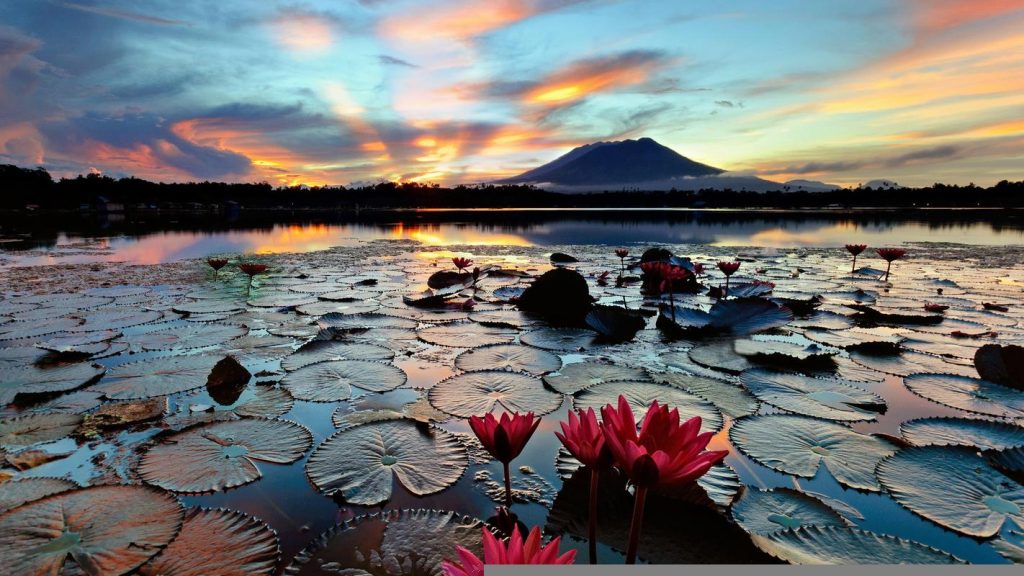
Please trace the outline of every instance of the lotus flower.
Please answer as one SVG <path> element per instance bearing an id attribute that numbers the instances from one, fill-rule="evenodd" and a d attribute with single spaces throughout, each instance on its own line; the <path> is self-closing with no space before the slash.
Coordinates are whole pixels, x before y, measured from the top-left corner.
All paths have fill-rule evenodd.
<path id="1" fill-rule="evenodd" d="M 223 258 L 209 258 L 207 261 L 208 265 L 215 271 L 218 271 L 228 264 L 228 260 Z"/>
<path id="2" fill-rule="evenodd" d="M 731 276 L 738 270 L 741 264 L 739 261 L 726 262 L 724 261 L 720 261 L 716 264 L 719 269 L 726 277 L 726 285 L 723 294 L 728 296 L 728 289 Z"/>
<path id="3" fill-rule="evenodd" d="M 626 249 L 620 248 L 615 250 L 615 254 L 621 259 L 624 259 L 629 253 L 630 252 Z"/>
<path id="4" fill-rule="evenodd" d="M 568 423 L 560 422 L 562 432 L 554 432 L 568 452 L 590 470 L 590 485 L 588 523 L 589 559 L 591 564 L 596 564 L 597 552 L 597 500 L 600 472 L 611 465 L 612 459 L 593 408 L 589 407 L 587 411 L 569 412 Z"/>
<path id="5" fill-rule="evenodd" d="M 473 260 L 469 258 L 461 257 L 453 257 L 452 260 L 453 263 L 460 272 L 467 268 L 473 264 Z"/>
<path id="6" fill-rule="evenodd" d="M 888 263 L 884 279 L 884 281 L 888 282 L 892 261 L 899 259 L 906 255 L 906 250 L 898 248 L 881 248 L 876 249 L 876 253 Z"/>
<path id="7" fill-rule="evenodd" d="M 853 256 L 853 262 L 851 270 L 851 273 L 854 273 L 856 269 L 856 264 L 857 256 L 863 252 L 867 248 L 867 244 L 846 244 L 845 247 L 849 253 Z"/>
<path id="8" fill-rule="evenodd" d="M 480 559 L 464 547 L 457 546 L 456 550 L 460 563 L 445 560 L 442 564 L 442 569 L 445 576 L 484 576 L 484 564 L 495 565 L 569 565 L 574 563 L 576 551 L 571 550 L 559 555 L 560 537 L 553 538 L 546 546 L 541 543 L 541 535 L 539 527 L 534 527 L 524 541 L 518 528 L 514 529 L 507 542 L 502 542 L 486 528 L 482 528 L 484 559 Z"/>
<path id="9" fill-rule="evenodd" d="M 699 433 L 702 422 L 698 416 L 681 423 L 678 409 L 671 409 L 654 401 L 648 410 L 638 433 L 632 410 L 625 397 L 620 395 L 617 409 L 610 404 L 602 408 L 602 427 L 607 445 L 616 464 L 636 487 L 634 509 L 626 560 L 630 563 L 635 563 L 640 529 L 647 490 L 653 487 L 675 487 L 692 482 L 704 474 L 727 455 L 728 451 L 704 451 L 713 434 L 709 432 Z"/>
<path id="10" fill-rule="evenodd" d="M 249 277 L 249 282 L 247 288 L 247 293 L 251 292 L 253 277 L 258 274 L 264 273 L 267 269 L 267 265 L 254 263 L 239 263 L 238 268 Z"/>
<path id="11" fill-rule="evenodd" d="M 485 449 L 496 459 L 502 462 L 504 469 L 506 498 L 506 506 L 511 506 L 512 496 L 510 480 L 509 463 L 520 454 L 540 423 L 540 418 L 534 416 L 533 411 L 522 415 L 518 413 L 503 413 L 499 421 L 490 412 L 482 418 L 474 416 L 469 419 L 470 426 Z"/>

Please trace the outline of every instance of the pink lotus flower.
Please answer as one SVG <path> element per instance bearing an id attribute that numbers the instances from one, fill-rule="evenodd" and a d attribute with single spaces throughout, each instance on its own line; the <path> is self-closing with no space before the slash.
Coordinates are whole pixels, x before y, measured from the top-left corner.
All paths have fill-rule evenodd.
<path id="1" fill-rule="evenodd" d="M 906 250 L 898 248 L 881 248 L 876 249 L 876 253 L 888 263 L 884 279 L 884 281 L 888 282 L 892 262 L 905 256 L 906 254 Z"/>
<path id="2" fill-rule="evenodd" d="M 267 269 L 267 265 L 262 264 L 250 263 L 241 263 L 237 266 L 242 272 L 251 277 L 258 274 L 264 273 Z"/>
<path id="3" fill-rule="evenodd" d="M 228 264 L 228 260 L 224 258 L 209 258 L 207 261 L 208 264 L 213 270 L 218 271 Z"/>
<path id="4" fill-rule="evenodd" d="M 484 564 L 495 565 L 569 565 L 574 563 L 576 551 L 571 550 L 559 555 L 560 537 L 553 538 L 546 546 L 541 543 L 541 535 L 539 527 L 534 527 L 524 541 L 518 528 L 514 530 L 507 542 L 502 542 L 486 528 L 482 528 L 484 556 L 482 561 L 468 550 L 460 546 L 455 547 L 461 563 L 445 560 L 442 564 L 442 569 L 445 576 L 484 576 Z"/>
<path id="5" fill-rule="evenodd" d="M 588 529 L 589 559 L 591 564 L 595 564 L 597 555 L 597 500 L 600 472 L 611 466 L 612 458 L 605 441 L 603 432 L 598 422 L 593 407 L 585 411 L 570 411 L 568 417 L 568 423 L 560 422 L 562 432 L 554 433 L 573 457 L 589 468 L 590 478 Z"/>
<path id="6" fill-rule="evenodd" d="M 856 265 L 857 257 L 867 248 L 867 244 L 846 244 L 845 247 L 849 253 L 853 256 L 853 261 L 851 269 L 851 274 L 856 271 Z"/>
<path id="7" fill-rule="evenodd" d="M 621 259 L 625 258 L 629 253 L 630 252 L 626 249 L 620 248 L 615 250 L 615 254 Z"/>
<path id="8" fill-rule="evenodd" d="M 502 462 L 504 468 L 506 497 L 506 506 L 511 506 L 512 500 L 509 465 L 512 460 L 520 455 L 525 446 L 539 425 L 541 419 L 535 416 L 531 411 L 523 415 L 516 413 L 503 413 L 500 420 L 495 418 L 493 414 L 489 413 L 482 418 L 476 416 L 470 417 L 469 422 L 471 428 L 485 449 L 496 459 Z"/>
<path id="9" fill-rule="evenodd" d="M 473 260 L 469 258 L 461 257 L 453 257 L 452 260 L 453 263 L 459 271 L 461 271 L 473 264 Z"/>
<path id="10" fill-rule="evenodd" d="M 741 266 L 741 262 L 737 261 L 725 262 L 727 261 L 721 261 L 716 264 L 719 269 L 725 276 L 729 277 L 735 273 Z"/>
<path id="11" fill-rule="evenodd" d="M 699 433 L 702 422 L 698 416 L 681 423 L 678 409 L 671 409 L 654 401 L 648 410 L 638 433 L 632 410 L 624 396 L 619 395 L 617 409 L 610 404 L 602 408 L 602 427 L 607 445 L 617 465 L 636 487 L 633 517 L 626 559 L 627 563 L 635 563 L 640 529 L 647 490 L 653 487 L 668 487 L 679 486 L 696 480 L 727 455 L 728 451 L 704 451 L 713 434 L 709 432 Z"/>

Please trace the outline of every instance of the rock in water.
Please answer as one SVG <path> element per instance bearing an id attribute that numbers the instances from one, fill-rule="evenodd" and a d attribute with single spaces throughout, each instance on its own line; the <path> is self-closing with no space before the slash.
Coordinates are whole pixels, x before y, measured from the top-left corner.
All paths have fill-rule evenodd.
<path id="1" fill-rule="evenodd" d="M 649 262 L 668 261 L 673 256 L 672 252 L 667 249 L 660 247 L 653 247 L 645 251 L 640 258 L 641 263 Z"/>
<path id="2" fill-rule="evenodd" d="M 217 363 L 211 371 L 206 384 L 207 391 L 211 398 L 222 405 L 230 405 L 237 401 L 251 377 L 251 373 L 246 369 L 234 358 L 230 356 L 226 356 Z"/>
<path id="3" fill-rule="evenodd" d="M 553 263 L 560 264 L 573 263 L 578 262 L 578 259 L 568 254 L 563 253 L 559 252 L 555 252 L 550 255 L 550 261 Z"/>
<path id="4" fill-rule="evenodd" d="M 518 305 L 521 310 L 538 313 L 552 323 L 577 326 L 582 325 L 593 303 L 586 280 L 581 274 L 572 270 L 557 268 L 545 273 L 523 292 L 518 301 Z"/>

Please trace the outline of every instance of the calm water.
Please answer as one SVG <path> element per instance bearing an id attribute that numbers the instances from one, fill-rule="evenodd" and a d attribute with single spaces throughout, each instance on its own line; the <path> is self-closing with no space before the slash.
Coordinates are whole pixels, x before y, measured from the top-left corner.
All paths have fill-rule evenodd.
<path id="1" fill-rule="evenodd" d="M 633 244 L 679 243 L 787 248 L 807 246 L 828 247 L 854 242 L 881 245 L 914 242 L 947 242 L 980 245 L 1024 244 L 1024 217 L 1015 210 L 998 211 L 824 212 L 811 213 L 721 210 L 508 210 L 395 212 L 353 215 L 245 215 L 231 222 L 215 216 L 151 214 L 136 219 L 84 217 L 7 217 L 0 221 L 0 264 L 13 265 L 115 261 L 151 264 L 223 253 L 256 253 L 307 252 L 374 239 L 410 239 L 430 246 L 461 245 Z"/>

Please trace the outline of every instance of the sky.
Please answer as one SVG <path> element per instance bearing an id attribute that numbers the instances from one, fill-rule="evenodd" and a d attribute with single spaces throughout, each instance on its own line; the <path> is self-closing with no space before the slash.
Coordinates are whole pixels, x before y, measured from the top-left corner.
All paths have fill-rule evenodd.
<path id="1" fill-rule="evenodd" d="M 776 180 L 811 179 L 852 186 L 880 177 L 911 186 L 1024 179 L 1024 0 L 755 0 L 720 2 L 596 0 L 325 0 L 290 2 L 151 0 L 0 0 L 0 163 L 45 167 L 59 177 L 91 172 L 164 181 L 265 181 L 275 185 L 351 184 L 389 180 L 446 184 L 483 182 L 518 174 L 588 142 L 650 137 L 692 159 L 732 171 Z"/>

